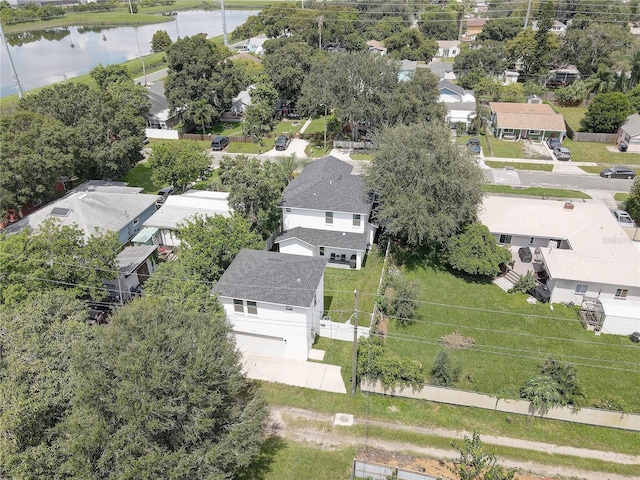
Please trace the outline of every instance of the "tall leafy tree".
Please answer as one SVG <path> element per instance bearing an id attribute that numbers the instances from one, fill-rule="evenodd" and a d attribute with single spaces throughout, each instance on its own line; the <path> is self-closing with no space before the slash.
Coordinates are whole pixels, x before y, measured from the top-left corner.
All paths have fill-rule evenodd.
<path id="1" fill-rule="evenodd" d="M 209 170 L 211 163 L 206 153 L 197 143 L 181 140 L 182 141 L 169 142 L 155 145 L 149 158 L 149 163 L 153 170 L 153 177 L 160 183 L 171 185 L 185 191 L 189 184 L 201 177 Z"/>
<path id="2" fill-rule="evenodd" d="M 620 126 L 624 123 L 631 112 L 631 104 L 628 98 L 625 94 L 618 92 L 604 93 L 596 95 L 581 122 L 582 127 L 587 131 L 592 132 L 615 133 Z"/>
<path id="3" fill-rule="evenodd" d="M 487 76 L 495 76 L 503 73 L 506 67 L 505 50 L 503 43 L 488 40 L 481 42 L 476 42 L 473 49 L 468 46 L 464 46 L 454 60 L 453 67 L 454 72 L 457 76 L 459 85 L 465 88 L 474 88 L 478 81 Z"/>
<path id="4" fill-rule="evenodd" d="M 400 60 L 404 59 L 429 62 L 437 51 L 437 42 L 431 38 L 427 39 L 420 31 L 412 28 L 407 28 L 396 34 L 386 38 L 384 42 L 389 52 L 392 57 Z"/>
<path id="5" fill-rule="evenodd" d="M 217 119 L 218 113 L 215 109 L 207 100 L 203 98 L 195 101 L 191 103 L 185 115 L 190 117 L 193 122 L 201 125 L 202 134 L 205 135 L 205 124 L 212 122 L 215 117 Z"/>
<path id="6" fill-rule="evenodd" d="M 121 247 L 115 232 L 91 236 L 85 239 L 84 232 L 75 226 L 65 226 L 54 220 L 46 220 L 36 232 L 26 228 L 20 232 L 12 235 L 0 234 L 0 303 L 13 304 L 21 301 L 34 291 L 46 291 L 56 288 L 63 288 L 71 291 L 78 297 L 102 298 L 106 293 L 102 281 L 114 279 L 117 275 L 117 267 L 115 259 Z"/>
<path id="7" fill-rule="evenodd" d="M 387 108 L 383 115 L 384 122 L 393 125 L 401 123 L 405 125 L 422 121 L 438 121 L 444 119 L 446 114 L 446 106 L 439 101 L 439 92 L 437 88 L 438 79 L 429 69 L 418 69 L 411 80 L 404 82 L 399 82 L 392 91 L 390 101 L 386 103 Z"/>
<path id="8" fill-rule="evenodd" d="M 166 51 L 172 43 L 171 39 L 168 34 L 165 30 L 159 30 L 154 33 L 151 42 L 151 48 L 154 53 Z"/>
<path id="9" fill-rule="evenodd" d="M 281 216 L 279 205 L 282 198 L 282 192 L 290 179 L 284 177 L 282 169 L 274 162 L 261 162 L 255 158 L 250 159 L 245 156 L 237 156 L 233 158 L 226 157 L 221 161 L 218 171 L 221 182 L 230 193 L 229 200 L 231 207 L 250 222 L 253 230 L 266 238 L 276 230 Z"/>
<path id="10" fill-rule="evenodd" d="M 118 310 L 110 319 L 109 327 L 96 336 L 96 341 L 73 349 L 73 378 L 76 385 L 72 411 L 63 426 L 64 436 L 60 446 L 68 457 L 59 470 L 79 478 L 157 478 L 161 479 L 234 478 L 247 473 L 260 451 L 263 424 L 267 416 L 265 404 L 256 390 L 248 384 L 242 373 L 239 353 L 230 339 L 230 327 L 220 313 L 186 311 L 180 303 L 158 298 L 141 298 Z"/>
<path id="11" fill-rule="evenodd" d="M 181 261 L 189 272 L 203 281 L 211 282 L 218 280 L 231 263 L 239 251 L 244 248 L 259 249 L 263 247 L 263 242 L 261 237 L 258 233 L 251 230 L 251 222 L 235 212 L 231 217 L 225 217 L 218 215 L 211 217 L 205 217 L 197 215 L 183 224 L 179 230 L 178 235 L 182 243 Z"/>
<path id="12" fill-rule="evenodd" d="M 459 32 L 459 27 L 460 15 L 457 11 L 447 6 L 426 5 L 419 24 L 420 31 L 427 37 L 437 40 L 454 40 L 458 38 Z"/>
<path id="13" fill-rule="evenodd" d="M 107 85 L 113 82 L 121 80 L 132 80 L 131 75 L 124 65 L 109 65 L 105 67 L 101 63 L 90 71 L 90 75 L 101 89 L 106 89 Z"/>
<path id="14" fill-rule="evenodd" d="M 514 38 L 522 29 L 523 20 L 519 18 L 502 18 L 498 19 L 491 19 L 487 21 L 483 27 L 482 31 L 477 35 L 477 41 L 492 40 L 500 42 Z"/>
<path id="15" fill-rule="evenodd" d="M 494 237 L 486 226 L 479 222 L 474 222 L 463 227 L 461 232 L 449 238 L 445 244 L 445 255 L 448 263 L 455 269 L 473 275 L 496 276 L 500 271 L 501 265 L 506 265 L 511 259 L 511 254 L 507 249 L 497 244 Z"/>
<path id="16" fill-rule="evenodd" d="M 465 149 L 451 144 L 449 128 L 442 122 L 423 122 L 408 126 L 384 127 L 375 138 L 379 149 L 374 152 L 372 162 L 365 176 L 367 184 L 378 196 L 377 216 L 391 234 L 409 246 L 416 248 L 428 243 L 441 243 L 457 232 L 460 227 L 476 218 L 478 206 L 483 196 L 484 175 Z"/>
<path id="17" fill-rule="evenodd" d="M 19 304 L 0 309 L 0 397 L 2 404 L 0 411 L 0 424 L 2 431 L 0 438 L 0 478 L 60 478 L 53 473 L 63 460 L 56 445 L 63 433 L 60 429 L 62 423 L 71 413 L 76 385 L 71 374 L 71 360 L 69 352 L 77 344 L 92 342 L 97 331 L 86 324 L 87 312 L 83 303 L 75 299 L 71 291 L 53 288 L 46 291 L 35 292 Z"/>

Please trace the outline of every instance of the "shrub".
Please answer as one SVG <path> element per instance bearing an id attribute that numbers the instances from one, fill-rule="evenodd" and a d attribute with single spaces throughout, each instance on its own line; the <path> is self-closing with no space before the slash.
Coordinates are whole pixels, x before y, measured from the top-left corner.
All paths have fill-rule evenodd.
<path id="1" fill-rule="evenodd" d="M 521 275 L 514 285 L 509 291 L 509 293 L 519 292 L 520 293 L 529 293 L 532 289 L 536 287 L 537 283 L 536 279 L 534 277 L 532 272 L 528 271 L 525 276 Z"/>
<path id="2" fill-rule="evenodd" d="M 385 387 L 402 386 L 410 386 L 416 388 L 420 388 L 424 385 L 426 380 L 422 365 L 415 361 L 397 356 L 386 347 L 382 338 L 378 336 L 370 336 L 372 337 L 360 341 L 358 347 L 358 367 L 359 377 L 366 377 L 372 380 L 379 380 Z"/>
<path id="3" fill-rule="evenodd" d="M 459 377 L 461 369 L 459 366 L 455 366 L 451 357 L 448 351 L 443 349 L 439 351 L 434 362 L 434 365 L 431 372 L 431 383 L 438 386 L 448 386 L 456 382 Z"/>

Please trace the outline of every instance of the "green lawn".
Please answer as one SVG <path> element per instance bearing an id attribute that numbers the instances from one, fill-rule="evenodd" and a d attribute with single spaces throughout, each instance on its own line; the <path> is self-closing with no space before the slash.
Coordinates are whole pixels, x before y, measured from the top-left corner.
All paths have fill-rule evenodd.
<path id="1" fill-rule="evenodd" d="M 486 161 L 485 162 L 486 165 L 492 168 L 500 168 L 511 167 L 517 170 L 528 170 L 547 171 L 549 172 L 553 170 L 553 164 L 532 163 L 512 162 Z"/>
<path id="2" fill-rule="evenodd" d="M 563 115 L 566 122 L 574 131 L 579 131 L 580 127 L 580 122 L 585 115 L 587 111 L 587 107 L 564 107 L 553 105 L 554 110 Z"/>
<path id="3" fill-rule="evenodd" d="M 145 160 L 139 163 L 125 175 L 125 176 L 118 180 L 126 182 L 131 186 L 143 188 L 143 193 L 155 194 L 166 185 L 155 183 L 152 179 L 152 169 Z"/>
<path id="4" fill-rule="evenodd" d="M 371 161 L 373 157 L 373 155 L 369 153 L 353 153 L 349 156 L 352 160 L 356 160 Z"/>
<path id="5" fill-rule="evenodd" d="M 234 136 L 242 136 L 242 122 L 219 122 L 210 130 L 217 135 Z"/>
<path id="6" fill-rule="evenodd" d="M 367 314 L 372 313 L 382 269 L 384 252 L 380 253 L 379 247 L 373 246 L 367 255 L 365 265 L 360 271 L 349 269 L 327 268 L 325 272 L 324 282 L 324 300 L 325 314 L 331 316 L 332 320 L 339 322 L 344 322 L 348 320 L 354 311 L 354 290 L 358 290 L 358 311 L 363 312 L 359 317 L 359 325 L 369 326 L 371 320 Z"/>
<path id="7" fill-rule="evenodd" d="M 274 136 L 277 136 L 283 133 L 285 134 L 289 134 L 289 136 L 294 137 L 297 132 L 301 129 L 304 124 L 306 120 L 302 119 L 294 120 L 284 119 L 274 126 L 273 131 Z"/>
<path id="8" fill-rule="evenodd" d="M 314 117 L 312 121 L 305 131 L 305 132 L 310 134 L 315 133 L 323 133 L 325 129 L 325 118 L 322 114 L 322 116 L 318 116 Z M 335 117 L 330 113 L 326 118 L 326 122 L 329 123 Z"/>
<path id="9" fill-rule="evenodd" d="M 259 143 L 241 142 L 237 142 L 233 141 L 229 144 L 224 152 L 231 153 L 261 154 L 265 152 L 274 148 L 275 138 L 265 138 Z"/>
<path id="10" fill-rule="evenodd" d="M 629 193 L 617 193 L 614 196 L 615 201 L 624 202 L 629 198 Z"/>
<path id="11" fill-rule="evenodd" d="M 573 190 L 557 189 L 537 187 L 530 187 L 524 188 L 514 187 L 507 185 L 492 185 L 488 184 L 484 186 L 484 190 L 489 193 L 498 193 L 535 196 L 545 198 L 550 197 L 557 198 L 590 199 L 590 196 L 582 192 Z"/>
<path id="12" fill-rule="evenodd" d="M 328 143 L 326 151 L 321 145 L 320 147 L 310 144 L 306 147 L 305 152 L 308 157 L 315 158 L 320 158 L 325 156 L 329 154 L 331 150 L 331 147 Z"/>
<path id="13" fill-rule="evenodd" d="M 504 141 L 488 135 L 480 137 L 483 148 L 483 152 L 485 156 L 489 156 L 503 158 L 526 158 L 521 142 L 517 141 Z"/>
<path id="14" fill-rule="evenodd" d="M 623 153 L 616 151 L 611 151 L 607 148 L 610 144 L 591 142 L 574 142 L 567 138 L 563 142 L 563 146 L 570 148 L 572 161 L 581 162 L 591 162 L 601 164 L 639 165 L 640 165 L 640 154 L 630 153 Z"/>

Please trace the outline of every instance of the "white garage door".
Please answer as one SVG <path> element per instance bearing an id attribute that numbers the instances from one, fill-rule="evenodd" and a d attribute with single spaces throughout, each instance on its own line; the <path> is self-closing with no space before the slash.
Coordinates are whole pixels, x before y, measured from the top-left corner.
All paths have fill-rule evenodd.
<path id="1" fill-rule="evenodd" d="M 256 334 L 244 333 L 235 333 L 237 347 L 243 352 L 267 355 L 284 355 L 284 342 L 282 337 L 276 337 Z"/>

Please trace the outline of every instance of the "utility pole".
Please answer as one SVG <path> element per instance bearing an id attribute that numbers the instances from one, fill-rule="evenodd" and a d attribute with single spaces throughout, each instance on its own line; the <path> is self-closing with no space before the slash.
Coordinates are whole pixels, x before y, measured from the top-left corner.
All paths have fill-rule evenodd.
<path id="1" fill-rule="evenodd" d="M 321 16 L 318 18 L 319 36 L 319 49 L 322 50 L 322 32 L 323 20 L 324 20 L 323 16 Z"/>
<path id="2" fill-rule="evenodd" d="M 6 50 L 9 60 L 12 75 L 19 99 L 23 99 L 23 93 L 21 85 L 12 59 L 10 51 L 9 46 L 5 37 L 4 34 L 1 23 L 0 24 L 0 38 L 1 42 L 5 45 Z"/>
<path id="3" fill-rule="evenodd" d="M 354 329 L 353 352 L 352 375 L 352 396 L 354 396 L 356 392 L 357 365 L 357 354 L 358 332 L 358 291 L 354 290 L 355 305 L 354 318 Z"/>
<path id="4" fill-rule="evenodd" d="M 525 29 L 527 28 L 530 14 L 531 5 L 532 1 L 530 0 L 529 0 L 525 19 L 524 26 L 523 28 Z"/>
<path id="5" fill-rule="evenodd" d="M 464 6 L 462 6 L 462 10 L 460 16 L 459 24 L 459 28 L 458 41 L 460 42 L 462 38 L 462 34 L 463 26 L 465 15 L 465 11 Z"/>
<path id="6" fill-rule="evenodd" d="M 324 108 L 325 106 L 324 125 L 324 149 L 323 154 L 326 154 L 327 138 L 327 106 L 325 103 Z"/>
<path id="7" fill-rule="evenodd" d="M 220 0 L 223 28 L 223 38 L 224 46 L 228 48 L 229 44 L 228 43 L 228 39 L 226 22 L 226 18 L 224 4 L 224 0 Z"/>

